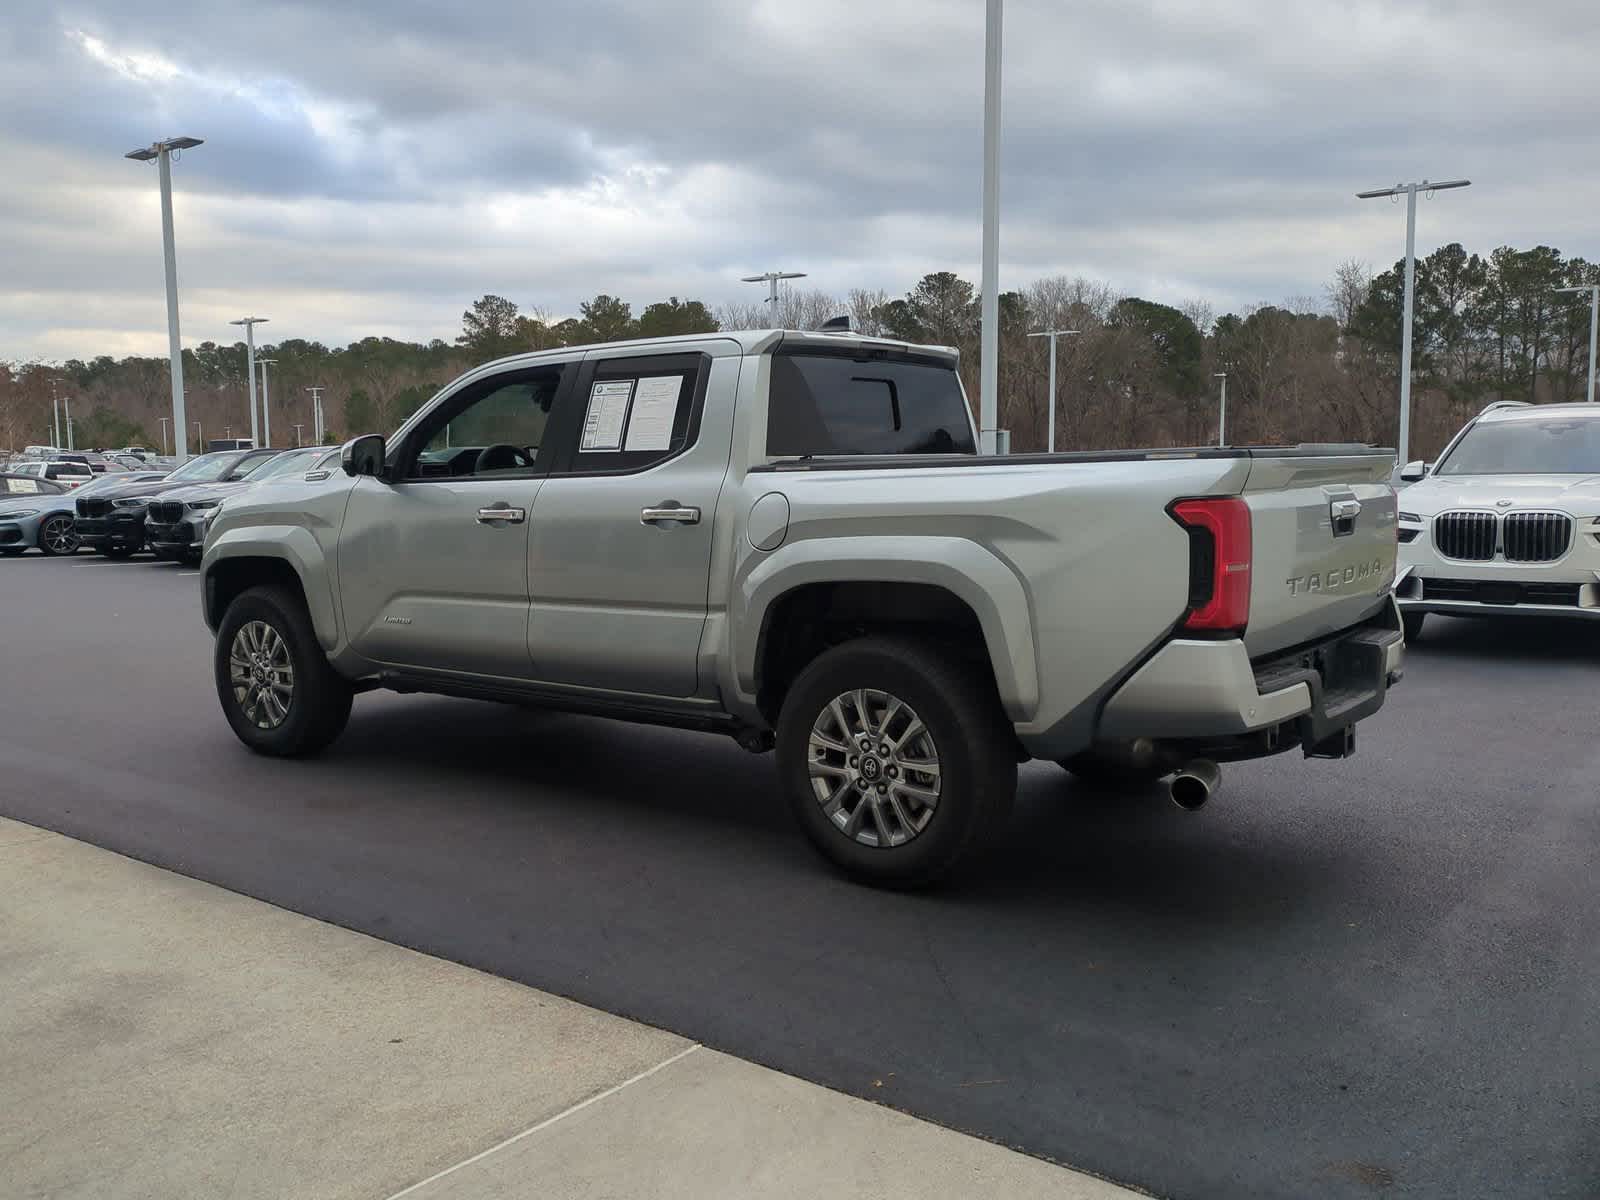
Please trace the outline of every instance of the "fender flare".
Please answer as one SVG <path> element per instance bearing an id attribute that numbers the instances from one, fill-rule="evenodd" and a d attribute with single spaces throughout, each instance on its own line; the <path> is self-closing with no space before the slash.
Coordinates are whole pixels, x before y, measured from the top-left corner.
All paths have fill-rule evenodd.
<path id="1" fill-rule="evenodd" d="M 298 577 L 316 635 L 324 650 L 331 653 L 340 645 L 340 624 L 333 589 L 331 567 L 314 535 L 303 527 L 288 525 L 263 525 L 224 530 L 205 551 L 201 569 L 208 614 L 220 621 L 221 614 L 209 614 L 212 572 L 222 563 L 238 559 L 269 559 L 286 563 Z"/>
<path id="2" fill-rule="evenodd" d="M 762 636 L 773 605 L 785 595 L 808 584 L 877 582 L 923 584 L 942 588 L 966 603 L 978 618 L 1002 703 L 1012 721 L 1028 720 L 1036 711 L 1040 700 L 1037 655 L 1028 596 L 1020 578 L 1001 558 L 971 540 L 952 537 L 892 535 L 824 538 L 792 541 L 762 558 L 740 579 L 734 598 L 732 651 L 737 688 L 747 696 L 755 695 Z"/>

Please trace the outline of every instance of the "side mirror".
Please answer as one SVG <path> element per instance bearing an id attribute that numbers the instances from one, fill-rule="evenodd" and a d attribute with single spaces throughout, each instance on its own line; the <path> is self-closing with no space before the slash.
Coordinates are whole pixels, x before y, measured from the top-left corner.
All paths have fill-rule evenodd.
<path id="1" fill-rule="evenodd" d="M 369 434 L 352 439 L 343 445 L 341 458 L 342 468 L 347 475 L 381 477 L 384 471 L 386 455 L 384 436 L 377 434 Z"/>
<path id="2" fill-rule="evenodd" d="M 1422 480 L 1428 474 L 1428 465 L 1422 460 L 1415 460 L 1408 463 L 1401 469 L 1400 479 L 1405 482 L 1414 482 Z"/>

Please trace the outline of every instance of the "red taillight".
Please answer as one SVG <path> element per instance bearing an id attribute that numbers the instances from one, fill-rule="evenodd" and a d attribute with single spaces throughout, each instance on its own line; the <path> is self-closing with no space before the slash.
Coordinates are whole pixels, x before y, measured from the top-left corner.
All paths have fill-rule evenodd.
<path id="1" fill-rule="evenodd" d="M 1191 607 L 1182 624 L 1187 630 L 1243 632 L 1249 621 L 1252 560 L 1252 528 L 1249 508 L 1243 500 L 1236 498 L 1182 500 L 1171 507 L 1172 514 L 1182 525 L 1210 542 L 1209 571 L 1197 571 L 1191 581 Z M 1203 568 L 1207 565 L 1202 561 L 1193 565 Z M 1198 546 L 1191 553 L 1204 553 Z"/>

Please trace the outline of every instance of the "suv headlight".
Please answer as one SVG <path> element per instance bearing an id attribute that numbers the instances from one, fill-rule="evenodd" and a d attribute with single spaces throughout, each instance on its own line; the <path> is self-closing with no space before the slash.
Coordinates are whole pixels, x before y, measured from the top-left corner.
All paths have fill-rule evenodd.
<path id="1" fill-rule="evenodd" d="M 205 500 L 200 500 L 188 503 L 186 507 L 191 511 L 198 512 L 207 511 L 215 509 L 221 504 L 221 499 L 209 499 Z"/>
<path id="2" fill-rule="evenodd" d="M 1402 511 L 1398 513 L 1398 520 L 1402 522 L 1408 522 L 1422 524 L 1422 518 L 1416 514 Z"/>
<path id="3" fill-rule="evenodd" d="M 118 508 L 129 509 L 143 507 L 149 504 L 149 498 L 130 498 L 128 499 L 117 499 L 112 502 L 114 507 Z"/>

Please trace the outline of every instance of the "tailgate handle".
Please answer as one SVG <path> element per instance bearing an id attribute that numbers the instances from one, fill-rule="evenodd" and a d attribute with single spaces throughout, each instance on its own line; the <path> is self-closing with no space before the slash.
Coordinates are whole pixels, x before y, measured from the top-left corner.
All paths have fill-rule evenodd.
<path id="1" fill-rule="evenodd" d="M 1330 513 L 1333 534 L 1336 538 L 1353 534 L 1355 521 L 1362 508 L 1361 503 L 1356 498 L 1330 501 Z"/>

